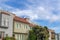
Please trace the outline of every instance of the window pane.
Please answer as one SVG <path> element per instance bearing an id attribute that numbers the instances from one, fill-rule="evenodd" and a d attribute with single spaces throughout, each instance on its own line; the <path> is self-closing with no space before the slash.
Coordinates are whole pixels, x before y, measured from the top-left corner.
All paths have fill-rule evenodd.
<path id="1" fill-rule="evenodd" d="M 27 26 L 26 24 L 26 28 L 27 30 Z"/>
<path id="2" fill-rule="evenodd" d="M 17 27 L 18 29 L 18 25 L 17 23 Z"/>
<path id="3" fill-rule="evenodd" d="M 2 35 L 0 31 L 0 39 Z"/>
<path id="4" fill-rule="evenodd" d="M 21 23 L 20 26 L 21 28 Z"/>

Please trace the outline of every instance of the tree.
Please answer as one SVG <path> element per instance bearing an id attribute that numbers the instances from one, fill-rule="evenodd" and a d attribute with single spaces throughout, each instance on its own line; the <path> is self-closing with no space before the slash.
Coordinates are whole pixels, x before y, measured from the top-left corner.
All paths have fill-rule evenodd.
<path id="1" fill-rule="evenodd" d="M 47 26 L 44 26 L 45 32 L 44 30 L 45 34 L 45 40 L 48 40 L 49 36 L 49 32 Z"/>
<path id="2" fill-rule="evenodd" d="M 33 29 L 29 31 L 29 38 L 27 39 L 32 40 L 37 40 L 37 36 L 38 30 L 36 30 L 40 27 L 36 26 L 31 28 Z"/>
<path id="3" fill-rule="evenodd" d="M 29 36 L 28 40 L 36 40 L 36 36 L 33 30 L 30 30 L 29 32 Z"/>
<path id="4" fill-rule="evenodd" d="M 29 35 L 29 40 L 48 40 L 49 34 L 48 29 L 45 25 L 44 27 L 40 26 L 36 26 L 31 29 L 33 30 L 30 30 Z"/>

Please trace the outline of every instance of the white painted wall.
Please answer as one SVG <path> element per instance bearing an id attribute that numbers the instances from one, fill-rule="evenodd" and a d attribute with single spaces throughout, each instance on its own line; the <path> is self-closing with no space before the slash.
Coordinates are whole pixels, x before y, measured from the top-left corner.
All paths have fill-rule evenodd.
<path id="1" fill-rule="evenodd" d="M 0 31 L 6 32 L 5 33 L 4 37 L 5 36 L 6 36 L 7 33 L 9 37 L 10 35 L 10 38 L 13 34 L 13 15 L 11 13 L 9 17 L 9 15 L 2 14 L 2 21 L 1 26 L 7 27 L 9 28 L 0 28 Z M 5 18 L 9 18 L 9 25 L 6 26 L 2 23 L 4 23 L 4 19 L 7 19 Z"/>

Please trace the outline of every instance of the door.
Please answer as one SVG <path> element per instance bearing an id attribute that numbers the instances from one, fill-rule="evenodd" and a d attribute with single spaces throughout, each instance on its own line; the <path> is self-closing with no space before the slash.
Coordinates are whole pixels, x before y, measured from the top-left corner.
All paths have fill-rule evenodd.
<path id="1" fill-rule="evenodd" d="M 2 40 L 2 39 L 4 36 L 4 32 L 0 32 L 0 40 Z"/>

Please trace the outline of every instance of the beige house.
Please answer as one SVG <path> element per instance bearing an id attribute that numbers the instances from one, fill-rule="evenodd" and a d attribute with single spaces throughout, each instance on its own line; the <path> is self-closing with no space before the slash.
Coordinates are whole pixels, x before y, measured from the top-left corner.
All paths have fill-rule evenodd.
<path id="1" fill-rule="evenodd" d="M 49 29 L 49 40 L 55 40 L 55 34 L 54 30 Z"/>
<path id="2" fill-rule="evenodd" d="M 28 33 L 30 29 L 29 24 L 29 23 L 25 18 L 21 18 L 17 16 L 15 16 L 14 19 L 14 23 L 13 32 L 15 36 L 16 40 L 27 40 L 28 38 Z"/>

